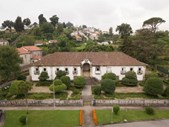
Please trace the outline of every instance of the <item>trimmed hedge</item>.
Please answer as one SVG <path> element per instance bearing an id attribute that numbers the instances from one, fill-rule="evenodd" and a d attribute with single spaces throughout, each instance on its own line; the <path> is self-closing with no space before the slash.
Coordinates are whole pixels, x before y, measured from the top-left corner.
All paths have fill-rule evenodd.
<path id="1" fill-rule="evenodd" d="M 92 93 L 96 95 L 101 95 L 101 86 L 93 86 L 92 89 Z"/>
<path id="2" fill-rule="evenodd" d="M 115 82 L 113 80 L 109 79 L 105 79 L 101 81 L 101 89 L 107 94 L 113 94 L 115 90 Z"/>
<path id="3" fill-rule="evenodd" d="M 130 71 L 126 73 L 124 78 L 123 78 L 121 82 L 123 85 L 130 86 L 136 86 L 138 82 L 136 74 L 134 71 Z"/>
<path id="4" fill-rule="evenodd" d="M 163 85 L 163 81 L 160 79 L 156 77 L 152 77 L 148 79 L 147 79 L 144 86 L 144 90 L 146 94 L 155 96 L 162 95 L 164 91 Z"/>
<path id="5" fill-rule="evenodd" d="M 86 82 L 85 78 L 81 76 L 77 76 L 76 78 L 75 76 L 74 82 L 74 86 L 78 88 L 83 88 L 85 86 Z"/>
<path id="6" fill-rule="evenodd" d="M 71 83 L 70 77 L 66 76 L 63 76 L 60 78 L 63 83 L 68 87 L 70 87 Z"/>
<path id="7" fill-rule="evenodd" d="M 109 79 L 116 80 L 116 76 L 117 77 L 114 73 L 105 73 L 102 77 L 102 79 Z"/>

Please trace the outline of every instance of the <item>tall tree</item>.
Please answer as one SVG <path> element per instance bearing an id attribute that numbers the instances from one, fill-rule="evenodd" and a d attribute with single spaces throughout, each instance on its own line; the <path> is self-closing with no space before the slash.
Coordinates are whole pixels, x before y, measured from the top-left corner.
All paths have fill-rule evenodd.
<path id="1" fill-rule="evenodd" d="M 29 26 L 31 24 L 31 20 L 28 18 L 27 18 L 23 20 L 23 24 L 27 26 Z"/>
<path id="2" fill-rule="evenodd" d="M 22 32 L 24 29 L 24 25 L 22 21 L 22 18 L 18 16 L 16 20 L 15 19 L 14 27 L 17 32 Z"/>
<path id="3" fill-rule="evenodd" d="M 58 24 L 59 17 L 58 19 L 57 15 L 53 15 L 50 19 L 52 25 L 55 26 Z"/>
<path id="4" fill-rule="evenodd" d="M 18 53 L 14 47 L 6 46 L 0 46 L 0 79 L 5 80 L 11 79 L 15 77 L 16 77 L 16 76 L 20 70 L 19 64 L 21 61 L 20 57 L 19 57 Z"/>
<path id="5" fill-rule="evenodd" d="M 146 26 L 150 28 L 151 31 L 155 33 L 158 28 L 159 25 L 166 22 L 164 21 L 166 20 L 161 19 L 163 18 L 158 17 L 154 17 L 152 18 L 151 18 L 143 22 L 143 27 L 147 27 Z"/>
<path id="6" fill-rule="evenodd" d="M 46 18 L 42 15 L 44 14 L 40 14 L 38 17 L 39 21 L 39 25 L 43 24 L 43 23 L 47 22 Z"/>
<path id="7" fill-rule="evenodd" d="M 129 37 L 132 32 L 132 29 L 130 25 L 125 23 L 121 23 L 123 24 L 117 26 L 116 31 L 118 31 L 122 39 L 123 37 L 123 39 Z"/>
<path id="8" fill-rule="evenodd" d="M 4 28 L 8 27 L 10 30 L 11 33 L 11 29 L 14 25 L 14 23 L 12 21 L 8 20 L 4 21 L 2 24 L 3 29 Z"/>

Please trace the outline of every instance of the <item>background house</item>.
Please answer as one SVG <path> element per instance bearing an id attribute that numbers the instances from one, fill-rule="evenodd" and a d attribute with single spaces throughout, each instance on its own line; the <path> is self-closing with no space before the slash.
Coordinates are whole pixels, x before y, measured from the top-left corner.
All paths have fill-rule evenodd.
<path id="1" fill-rule="evenodd" d="M 1 39 L 0 40 L 0 45 L 9 45 L 9 42 L 7 40 Z"/>
<path id="2" fill-rule="evenodd" d="M 20 48 L 17 48 L 18 51 L 21 58 L 22 58 L 22 62 L 21 66 L 36 62 L 37 61 L 41 59 L 42 57 L 42 49 L 38 48 L 40 47 L 32 46 L 24 46 Z"/>
<path id="3" fill-rule="evenodd" d="M 45 71 L 48 73 L 49 79 L 49 80 L 53 80 L 56 76 L 56 72 L 60 70 L 66 71 L 71 80 L 73 80 L 75 76 L 79 76 L 92 77 L 101 80 L 101 78 L 105 73 L 110 72 L 114 73 L 118 76 L 120 81 L 124 76 L 125 78 L 125 73 L 128 71 L 132 71 L 136 72 L 138 81 L 143 81 L 146 69 L 146 64 L 143 63 L 121 52 L 56 52 L 56 53 L 48 55 L 44 57 L 39 61 L 35 63 L 34 62 L 30 68 L 30 75 L 32 80 L 35 81 L 39 81 L 38 77 L 39 77 L 41 72 Z"/>

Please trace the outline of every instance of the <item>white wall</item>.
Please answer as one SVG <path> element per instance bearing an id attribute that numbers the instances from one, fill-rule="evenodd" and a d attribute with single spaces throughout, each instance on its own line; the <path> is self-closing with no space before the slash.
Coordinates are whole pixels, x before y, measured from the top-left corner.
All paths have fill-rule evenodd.
<path id="1" fill-rule="evenodd" d="M 40 73 L 44 71 L 44 68 L 46 68 L 46 72 L 48 73 L 49 79 L 47 80 L 51 80 L 55 79 L 56 75 L 56 71 L 58 67 L 60 71 L 61 70 L 65 71 L 65 68 L 68 68 L 68 72 L 70 72 L 66 75 L 69 76 L 72 81 L 74 78 L 74 76 L 79 76 L 81 75 L 81 68 L 77 66 L 63 66 L 59 67 L 61 66 L 55 66 L 51 67 L 47 66 L 49 67 L 43 66 L 39 67 L 39 71 L 39 75 L 34 74 L 34 70 L 35 71 L 37 67 L 33 66 L 30 68 L 30 74 L 32 81 L 36 81 L 40 80 L 38 78 L 40 75 Z M 77 70 L 77 73 L 74 75 L 73 74 L 74 68 L 78 69 Z"/>
<path id="2" fill-rule="evenodd" d="M 94 65 L 92 68 L 91 66 L 91 70 L 90 75 L 91 77 L 95 77 L 96 79 L 101 80 L 101 78 L 105 73 L 110 72 L 115 73 L 119 78 L 119 80 L 122 80 L 123 76 L 124 78 L 125 76 L 126 75 L 122 74 L 121 73 L 123 67 L 126 72 L 131 70 L 129 69 L 132 68 L 133 68 L 133 70 L 137 75 L 137 79 L 140 81 L 144 80 L 145 70 L 146 72 L 146 67 L 142 66 L 101 66 L 100 68 L 100 72 L 96 72 L 96 69 Z M 43 72 L 43 69 L 46 68 L 46 70 L 49 76 L 49 80 L 53 80 L 56 76 L 56 70 L 58 67 L 60 71 L 61 70 L 65 71 L 65 68 L 68 68 L 69 73 L 66 75 L 69 76 L 72 81 L 74 78 L 74 76 L 81 76 L 82 72 L 81 74 L 81 67 L 77 66 L 57 66 L 49 67 L 41 66 L 43 67 L 39 67 L 39 71 L 40 71 L 39 75 L 35 75 L 34 72 L 36 67 L 31 67 L 30 70 L 30 75 L 32 79 L 32 81 L 36 81 L 40 80 L 38 78 L 41 72 Z M 140 69 L 144 72 L 140 75 L 137 73 L 138 72 L 138 68 L 142 68 Z M 77 74 L 75 75 L 73 74 L 74 68 L 77 68 Z"/>
<path id="3" fill-rule="evenodd" d="M 20 63 L 21 66 L 26 65 L 31 63 L 31 55 L 29 54 L 22 54 L 21 53 L 20 58 L 22 58 L 22 60 L 23 60 L 21 64 Z"/>
<path id="4" fill-rule="evenodd" d="M 107 72 L 111 72 L 115 74 L 119 77 L 119 80 L 122 80 L 123 76 L 124 78 L 125 76 L 126 75 L 122 74 L 121 73 L 123 67 L 125 71 L 126 72 L 130 71 L 130 68 L 133 68 L 133 71 L 136 73 L 138 81 L 140 81 L 144 80 L 144 77 L 146 69 L 144 66 L 101 66 L 100 69 L 100 73 L 96 72 L 95 66 L 93 66 L 91 71 L 92 75 L 90 76 L 97 78 L 99 80 L 101 80 L 101 77 Z M 141 69 L 143 72 L 144 73 L 140 75 L 136 72 L 138 72 L 138 68 L 142 68 Z"/>

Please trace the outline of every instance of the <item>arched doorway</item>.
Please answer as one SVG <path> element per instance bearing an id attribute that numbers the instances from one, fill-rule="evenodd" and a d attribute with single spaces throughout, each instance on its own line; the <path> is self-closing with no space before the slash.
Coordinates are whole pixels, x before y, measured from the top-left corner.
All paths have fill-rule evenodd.
<path id="1" fill-rule="evenodd" d="M 90 77 L 90 64 L 88 63 L 84 63 L 82 66 L 82 75 L 86 77 Z"/>

